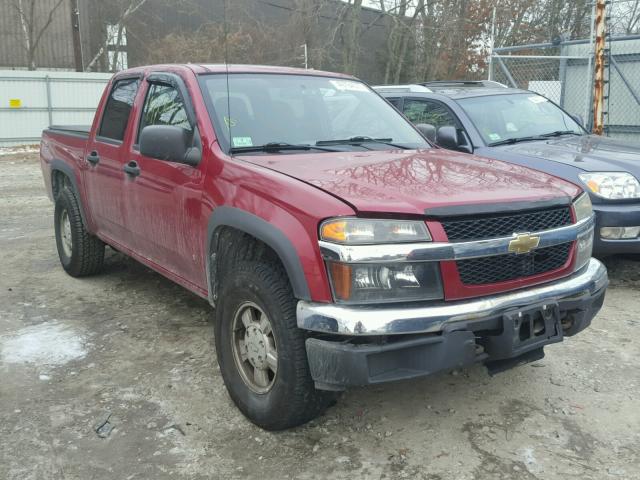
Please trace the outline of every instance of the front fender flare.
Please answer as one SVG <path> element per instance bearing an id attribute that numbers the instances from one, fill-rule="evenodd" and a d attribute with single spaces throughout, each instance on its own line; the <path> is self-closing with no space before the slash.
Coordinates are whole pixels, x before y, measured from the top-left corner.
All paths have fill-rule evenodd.
<path id="1" fill-rule="evenodd" d="M 215 287 L 212 283 L 211 269 L 212 257 L 212 247 L 217 229 L 224 226 L 231 227 L 248 234 L 263 242 L 275 251 L 282 263 L 288 275 L 295 297 L 302 300 L 310 300 L 311 296 L 308 285 L 300 259 L 293 244 L 281 230 L 259 217 L 246 211 L 233 207 L 221 206 L 214 209 L 209 218 L 207 233 L 207 260 L 206 264 L 209 300 L 213 305 L 215 301 Z"/>

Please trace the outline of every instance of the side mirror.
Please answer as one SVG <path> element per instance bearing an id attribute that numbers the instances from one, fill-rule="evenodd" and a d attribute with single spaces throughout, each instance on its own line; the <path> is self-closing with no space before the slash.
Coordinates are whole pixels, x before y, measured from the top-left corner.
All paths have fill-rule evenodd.
<path id="1" fill-rule="evenodd" d="M 436 143 L 440 146 L 447 149 L 455 150 L 459 147 L 457 131 L 455 127 L 451 126 L 441 126 L 437 131 L 436 139 Z"/>
<path id="2" fill-rule="evenodd" d="M 571 118 L 575 121 L 581 126 L 584 127 L 584 120 L 582 116 L 578 114 L 570 114 Z"/>
<path id="3" fill-rule="evenodd" d="M 200 150 L 192 146 L 189 137 L 188 132 L 182 128 L 174 126 L 158 125 L 151 125 L 143 128 L 140 135 L 139 145 L 141 154 L 148 157 L 195 166 L 200 162 L 201 156 Z"/>
<path id="4" fill-rule="evenodd" d="M 423 123 L 415 125 L 416 129 L 428 140 L 433 143 L 437 142 L 436 141 L 436 128 L 430 124 Z"/>

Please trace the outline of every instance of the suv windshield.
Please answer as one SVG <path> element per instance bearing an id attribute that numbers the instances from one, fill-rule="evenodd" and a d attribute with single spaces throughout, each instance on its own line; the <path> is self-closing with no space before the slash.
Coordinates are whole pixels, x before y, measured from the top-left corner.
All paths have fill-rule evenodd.
<path id="1" fill-rule="evenodd" d="M 227 97 L 227 79 L 225 74 L 209 74 L 201 76 L 201 84 L 207 106 L 221 143 L 225 149 L 233 151 L 263 151 L 283 153 L 294 150 L 296 146 L 322 146 L 322 148 L 302 148 L 294 153 L 315 152 L 319 150 L 423 148 L 429 148 L 429 144 L 396 110 L 364 84 L 358 81 L 309 75 L 267 74 L 230 74 L 228 81 L 229 93 Z"/>
<path id="2" fill-rule="evenodd" d="M 505 143 L 510 140 L 549 136 L 562 133 L 583 135 L 585 132 L 576 121 L 549 100 L 539 95 L 532 93 L 518 93 L 466 98 L 458 100 L 459 105 L 463 108 L 474 124 L 487 144 Z"/>

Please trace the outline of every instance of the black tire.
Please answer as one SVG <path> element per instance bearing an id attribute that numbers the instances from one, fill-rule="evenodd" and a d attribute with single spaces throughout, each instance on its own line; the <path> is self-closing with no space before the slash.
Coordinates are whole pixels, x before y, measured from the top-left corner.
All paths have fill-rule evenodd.
<path id="1" fill-rule="evenodd" d="M 316 390 L 309 372 L 305 344 L 305 334 L 296 324 L 296 302 L 285 271 L 279 264 L 244 261 L 225 272 L 215 313 L 215 341 L 218 361 L 224 381 L 230 396 L 242 413 L 255 424 L 267 430 L 280 430 L 304 424 L 322 413 L 335 399 L 335 393 Z M 233 328 L 235 313 L 249 302 L 257 306 L 268 316 L 277 348 L 277 372 L 274 376 L 270 389 L 264 393 L 257 393 L 251 389 L 241 375 L 234 356 L 234 336 Z"/>
<path id="2" fill-rule="evenodd" d="M 73 277 L 78 277 L 96 274 L 102 270 L 104 261 L 105 245 L 101 240 L 91 234 L 85 229 L 80 212 L 78 200 L 71 189 L 65 187 L 58 194 L 55 201 L 54 224 L 56 244 L 61 264 L 66 272 Z M 66 229 L 62 225 L 68 217 L 68 230 L 62 231 Z M 68 241 L 69 235 L 71 240 L 70 245 Z"/>

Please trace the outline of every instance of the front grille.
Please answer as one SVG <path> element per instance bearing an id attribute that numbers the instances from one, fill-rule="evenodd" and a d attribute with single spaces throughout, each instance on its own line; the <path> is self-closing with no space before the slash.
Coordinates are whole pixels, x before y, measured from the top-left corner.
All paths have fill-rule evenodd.
<path id="1" fill-rule="evenodd" d="M 450 242 L 468 241 L 510 236 L 515 233 L 534 232 L 561 227 L 572 223 L 569 206 L 557 208 L 535 211 L 479 217 L 468 219 L 453 219 L 441 221 Z"/>
<path id="2" fill-rule="evenodd" d="M 456 261 L 460 277 L 463 283 L 467 285 L 479 285 L 507 281 L 549 272 L 560 268 L 567 262 L 572 243 L 570 242 L 549 247 L 541 248 L 527 254 L 518 255 L 510 254 L 464 260 Z"/>

